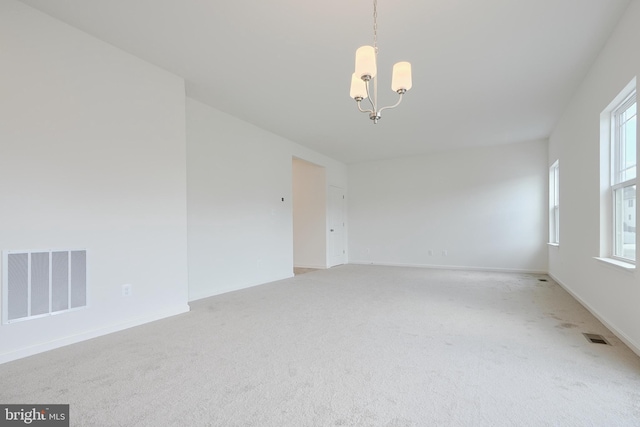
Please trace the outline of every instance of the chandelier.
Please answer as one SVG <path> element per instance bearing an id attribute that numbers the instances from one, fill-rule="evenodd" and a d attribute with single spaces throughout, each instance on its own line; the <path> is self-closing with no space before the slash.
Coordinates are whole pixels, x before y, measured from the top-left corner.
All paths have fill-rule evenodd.
<path id="1" fill-rule="evenodd" d="M 401 103 L 403 95 L 412 87 L 411 66 L 410 62 L 399 62 L 393 65 L 392 83 L 391 87 L 394 92 L 398 93 L 399 97 L 398 101 L 393 105 L 385 107 L 379 108 L 378 102 L 377 67 L 377 56 L 378 52 L 377 41 L 377 0 L 373 0 L 373 46 L 362 46 L 356 50 L 355 71 L 352 75 L 350 92 L 350 96 L 356 101 L 359 110 L 365 113 L 369 113 L 369 117 L 375 125 L 381 117 L 382 111 L 396 107 Z M 371 105 L 371 109 L 363 109 L 361 103 L 367 97 Z M 373 93 L 371 93 L 371 85 L 373 88 Z"/>

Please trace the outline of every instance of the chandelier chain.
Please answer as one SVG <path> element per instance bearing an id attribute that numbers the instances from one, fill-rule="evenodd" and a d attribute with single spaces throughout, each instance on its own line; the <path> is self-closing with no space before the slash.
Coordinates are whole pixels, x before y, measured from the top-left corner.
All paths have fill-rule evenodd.
<path id="1" fill-rule="evenodd" d="M 373 0 L 373 23 L 374 41 L 373 46 L 376 53 L 377 54 L 378 53 L 377 38 L 377 0 Z"/>

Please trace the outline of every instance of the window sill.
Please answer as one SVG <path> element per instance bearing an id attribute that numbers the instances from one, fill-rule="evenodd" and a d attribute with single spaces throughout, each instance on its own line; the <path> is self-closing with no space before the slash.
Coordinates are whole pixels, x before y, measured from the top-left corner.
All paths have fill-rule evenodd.
<path id="1" fill-rule="evenodd" d="M 629 272 L 634 272 L 637 265 L 626 262 L 615 259 L 609 258 L 595 257 L 593 258 L 607 265 Z"/>
<path id="2" fill-rule="evenodd" d="M 559 243 L 553 243 L 550 242 L 546 244 L 551 247 L 555 247 L 557 248 L 559 247 Z"/>

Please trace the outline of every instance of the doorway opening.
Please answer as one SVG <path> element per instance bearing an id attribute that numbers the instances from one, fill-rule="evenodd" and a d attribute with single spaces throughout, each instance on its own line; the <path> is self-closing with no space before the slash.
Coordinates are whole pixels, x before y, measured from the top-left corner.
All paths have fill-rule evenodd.
<path id="1" fill-rule="evenodd" d="M 327 181 L 325 168 L 301 159 L 293 157 L 292 176 L 293 189 L 292 193 L 293 225 L 293 251 L 294 269 L 327 269 Z"/>

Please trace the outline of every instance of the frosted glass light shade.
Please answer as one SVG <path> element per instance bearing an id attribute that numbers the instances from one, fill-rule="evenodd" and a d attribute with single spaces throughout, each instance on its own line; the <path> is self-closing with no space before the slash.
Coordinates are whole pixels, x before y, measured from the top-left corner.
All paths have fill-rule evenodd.
<path id="1" fill-rule="evenodd" d="M 411 64 L 408 62 L 399 62 L 393 65 L 392 86 L 392 91 L 397 92 L 400 90 L 407 90 L 411 89 L 412 85 Z"/>
<path id="2" fill-rule="evenodd" d="M 351 80 L 350 96 L 354 99 L 358 97 L 365 99 L 367 98 L 366 83 L 353 72 Z"/>
<path id="3" fill-rule="evenodd" d="M 371 76 L 371 78 L 375 77 L 377 72 L 376 60 L 376 56 L 374 47 L 370 46 L 362 46 L 356 50 L 355 73 L 357 77 L 361 78 L 361 77 L 366 75 Z"/>

